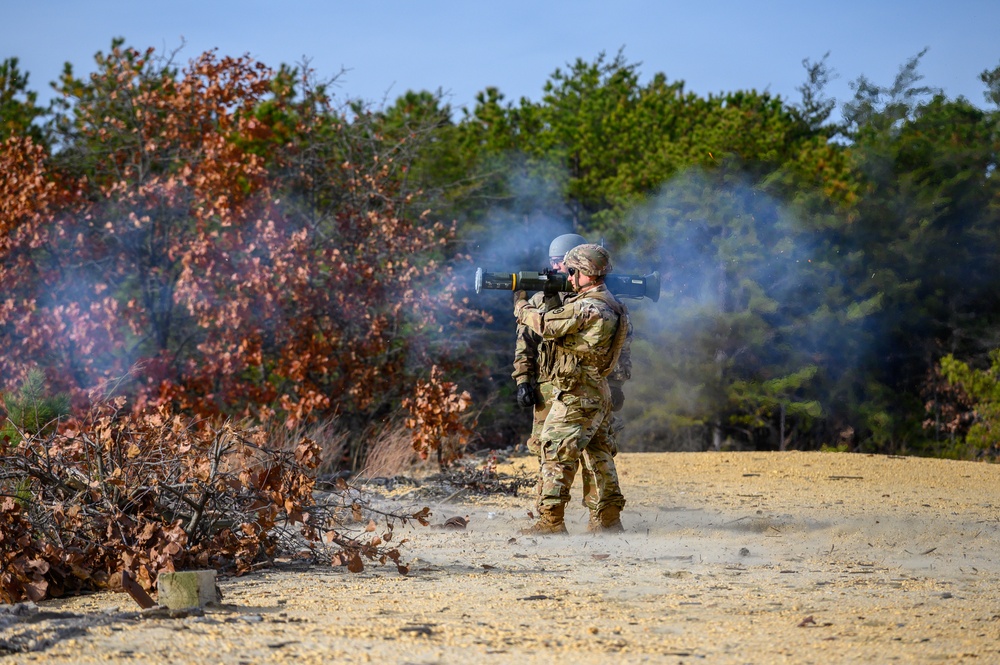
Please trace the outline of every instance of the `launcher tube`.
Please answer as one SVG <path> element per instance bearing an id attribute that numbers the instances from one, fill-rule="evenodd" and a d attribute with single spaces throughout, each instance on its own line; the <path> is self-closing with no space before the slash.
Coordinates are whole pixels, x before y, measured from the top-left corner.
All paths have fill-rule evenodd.
<path id="1" fill-rule="evenodd" d="M 543 291 L 547 288 L 554 292 L 567 292 L 571 290 L 567 283 L 567 275 L 551 270 L 540 272 L 523 271 L 514 273 L 506 272 L 486 272 L 481 267 L 476 270 L 475 287 L 477 294 L 483 290 L 536 291 Z M 645 297 L 657 302 L 660 294 L 660 276 L 658 271 L 643 276 L 639 275 L 610 274 L 605 277 L 605 282 L 609 290 L 617 296 L 638 299 Z"/>

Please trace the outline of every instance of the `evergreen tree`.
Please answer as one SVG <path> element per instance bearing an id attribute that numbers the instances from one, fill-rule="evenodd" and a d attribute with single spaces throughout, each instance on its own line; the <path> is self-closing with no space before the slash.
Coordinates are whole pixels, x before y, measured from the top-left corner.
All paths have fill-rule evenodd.
<path id="1" fill-rule="evenodd" d="M 38 368 L 29 370 L 16 392 L 2 395 L 7 418 L 0 429 L 0 441 L 9 441 L 11 445 L 17 445 L 22 439 L 23 435 L 32 436 L 53 431 L 59 420 L 70 414 L 69 396 L 63 395 L 50 395 L 44 375 Z"/>
<path id="2" fill-rule="evenodd" d="M 867 361 L 869 389 L 861 419 L 879 450 L 920 450 L 923 445 L 921 388 L 931 375 L 941 350 L 956 352 L 967 358 L 981 358 L 996 345 L 997 312 L 1000 308 L 1000 244 L 997 239 L 998 208 L 990 204 L 1000 193 L 994 171 L 997 153 L 997 115 L 977 109 L 963 99 L 949 100 L 918 83 L 918 56 L 904 65 L 892 86 L 882 88 L 862 79 L 856 86 L 857 95 L 845 113 L 852 130 L 851 155 L 863 192 L 853 209 L 844 236 L 847 260 L 843 267 L 872 342 Z"/>
<path id="3" fill-rule="evenodd" d="M 20 72 L 18 58 L 8 58 L 0 63 L 0 143 L 12 136 L 28 136 L 38 145 L 48 145 L 48 135 L 46 129 L 38 122 L 46 116 L 46 110 L 37 105 L 37 92 L 28 89 L 29 74 Z"/>

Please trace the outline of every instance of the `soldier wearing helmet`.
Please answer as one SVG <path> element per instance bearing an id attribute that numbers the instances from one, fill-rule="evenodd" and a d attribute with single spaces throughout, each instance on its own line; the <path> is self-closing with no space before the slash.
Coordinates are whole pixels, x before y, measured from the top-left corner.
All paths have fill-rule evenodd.
<path id="1" fill-rule="evenodd" d="M 530 330 L 551 347 L 551 403 L 537 438 L 540 460 L 539 520 L 526 533 L 566 533 L 564 514 L 578 463 L 583 459 L 585 471 L 593 473 L 592 488 L 585 487 L 585 502 L 591 510 L 590 530 L 621 531 L 620 512 L 626 501 L 621 493 L 613 458 L 615 449 L 611 426 L 612 401 L 608 378 L 614 370 L 632 330 L 627 310 L 606 288 L 603 277 L 612 269 L 609 252 L 597 244 L 582 244 L 569 250 L 563 260 L 574 294 L 566 297 L 560 307 L 548 308 L 529 301 L 524 291 L 515 293 L 515 315 L 520 325 Z"/>
<path id="2" fill-rule="evenodd" d="M 539 454 L 538 437 L 551 402 L 553 363 L 552 343 L 544 341 L 528 327 L 519 324 L 517 328 L 513 377 L 517 386 L 517 403 L 524 408 L 534 406 L 532 433 L 527 442 L 528 449 L 535 455 Z M 573 248 L 587 243 L 586 239 L 577 234 L 563 234 L 553 239 L 549 246 L 549 263 L 551 268 L 559 272 L 566 273 L 563 264 L 564 256 Z M 537 292 L 528 301 L 542 312 L 562 306 L 566 294 Z"/>
<path id="3" fill-rule="evenodd" d="M 517 384 L 516 400 L 522 408 L 533 408 L 532 429 L 526 444 L 529 452 L 540 459 L 540 433 L 551 407 L 554 388 L 551 382 L 554 371 L 554 352 L 552 342 L 544 340 L 525 325 L 517 324 L 513 378 Z M 577 234 L 561 234 L 552 240 L 548 249 L 549 268 L 561 273 L 566 273 L 563 263 L 565 254 L 576 246 L 586 244 L 588 240 Z M 556 292 L 536 292 L 528 301 L 541 312 L 561 307 L 568 294 Z M 585 487 L 592 486 L 590 474 L 584 472 L 582 477 Z M 540 500 L 541 482 L 540 477 L 536 487 L 536 504 Z M 566 500 L 569 501 L 569 488 L 566 488 Z"/>

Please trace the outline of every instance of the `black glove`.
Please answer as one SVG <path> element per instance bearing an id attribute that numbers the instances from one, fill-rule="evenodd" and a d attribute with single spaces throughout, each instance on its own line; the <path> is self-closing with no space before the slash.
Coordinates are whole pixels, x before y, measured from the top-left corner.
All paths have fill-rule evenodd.
<path id="1" fill-rule="evenodd" d="M 536 395 L 534 387 L 530 382 L 519 383 L 517 387 L 516 400 L 519 406 L 523 408 L 527 408 L 536 404 Z"/>
<path id="2" fill-rule="evenodd" d="M 625 398 L 622 388 L 617 385 L 610 386 L 612 411 L 619 411 L 623 406 Z"/>

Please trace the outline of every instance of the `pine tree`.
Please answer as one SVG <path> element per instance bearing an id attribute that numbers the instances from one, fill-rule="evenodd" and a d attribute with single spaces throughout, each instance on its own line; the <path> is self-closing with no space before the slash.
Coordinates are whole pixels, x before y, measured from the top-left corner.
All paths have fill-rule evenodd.
<path id="1" fill-rule="evenodd" d="M 16 393 L 4 395 L 3 400 L 7 417 L 0 431 L 0 441 L 8 440 L 14 445 L 20 442 L 23 436 L 32 436 L 49 432 L 54 428 L 59 419 L 69 414 L 70 408 L 68 397 L 64 395 L 49 395 L 44 374 L 38 369 L 32 369 L 28 373 Z"/>

